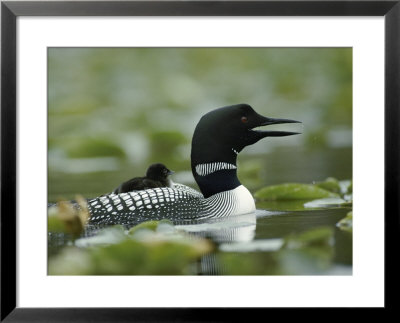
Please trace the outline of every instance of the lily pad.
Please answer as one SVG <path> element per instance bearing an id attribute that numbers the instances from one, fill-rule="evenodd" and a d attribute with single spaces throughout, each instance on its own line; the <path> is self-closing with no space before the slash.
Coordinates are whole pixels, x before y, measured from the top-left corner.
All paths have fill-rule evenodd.
<path id="1" fill-rule="evenodd" d="M 249 241 L 244 242 L 224 243 L 220 244 L 219 249 L 225 252 L 248 252 L 265 251 L 263 252 L 270 251 L 278 251 L 282 246 L 284 242 L 283 239 L 277 239 L 260 239 Z"/>
<path id="2" fill-rule="evenodd" d="M 332 197 L 334 198 L 330 198 L 318 199 L 308 202 L 304 204 L 304 207 L 309 208 L 320 208 L 333 207 L 337 207 L 351 205 L 351 204 L 340 198 Z"/>
<path id="3" fill-rule="evenodd" d="M 133 227 L 129 230 L 128 234 L 131 235 L 137 232 L 138 230 L 145 229 L 149 230 L 154 231 L 156 230 L 159 223 L 159 221 L 145 221 L 147 222 L 143 222 Z"/>
<path id="4" fill-rule="evenodd" d="M 331 197 L 339 197 L 339 195 L 314 185 L 309 184 L 289 183 L 284 184 L 269 186 L 263 188 L 254 193 L 255 198 L 261 200 L 307 200 L 324 198 Z"/>
<path id="5" fill-rule="evenodd" d="M 78 247 L 83 247 L 104 246 L 118 243 L 124 240 L 126 237 L 123 226 L 119 225 L 114 225 L 116 226 L 109 227 L 102 230 L 97 234 L 91 237 L 80 238 L 75 241 L 75 245 Z"/>
<path id="6" fill-rule="evenodd" d="M 93 264 L 91 259 L 90 254 L 86 249 L 82 249 L 75 247 L 64 247 L 60 253 L 56 255 L 49 258 L 49 263 L 48 267 L 49 275 L 90 275 L 93 271 Z"/>
<path id="7" fill-rule="evenodd" d="M 133 227 L 129 230 L 128 234 L 131 235 L 135 234 L 138 230 L 147 229 L 147 230 L 156 231 L 158 228 L 160 224 L 172 225 L 172 222 L 166 219 L 158 221 L 152 220 L 143 222 Z"/>
<path id="8" fill-rule="evenodd" d="M 151 234 L 160 236 L 159 239 L 153 239 L 140 241 L 129 236 L 120 237 L 121 231 L 117 229 L 115 233 L 117 240 L 123 238 L 121 241 L 107 245 L 92 245 L 91 248 L 81 248 L 73 247 L 63 249 L 59 254 L 49 258 L 49 275 L 163 275 L 196 274 L 196 263 L 200 257 L 212 251 L 213 247 L 211 243 L 207 240 L 202 238 L 192 239 L 185 239 L 183 236 L 170 238 L 166 237 L 162 238 L 160 233 L 154 232 L 147 229 Z M 111 231 L 106 231 L 109 235 Z"/>
<path id="9" fill-rule="evenodd" d="M 256 207 L 260 209 L 278 211 L 301 211 L 305 210 L 304 204 L 310 200 L 263 200 L 265 201 L 261 201 L 257 202 Z"/>
<path id="10" fill-rule="evenodd" d="M 336 225 L 339 228 L 345 231 L 352 232 L 353 225 L 352 218 L 352 212 L 349 212 L 346 216 L 346 217 L 340 220 Z"/>
<path id="11" fill-rule="evenodd" d="M 50 215 L 50 211 L 49 210 L 48 223 L 48 232 L 59 233 L 66 233 L 66 231 L 64 223 L 57 215 Z"/>
<path id="12" fill-rule="evenodd" d="M 69 234 L 76 238 L 84 231 L 84 228 L 89 216 L 89 215 L 86 203 L 82 196 L 76 196 L 77 205 L 68 201 L 60 201 L 54 206 L 49 209 L 48 218 L 48 231 L 53 232 L 64 233 Z"/>
<path id="13" fill-rule="evenodd" d="M 330 177 L 328 177 L 325 181 L 321 182 L 317 182 L 315 185 L 326 190 L 331 191 L 329 192 L 339 193 L 341 192 L 341 188 L 339 182 L 336 178 Z"/>

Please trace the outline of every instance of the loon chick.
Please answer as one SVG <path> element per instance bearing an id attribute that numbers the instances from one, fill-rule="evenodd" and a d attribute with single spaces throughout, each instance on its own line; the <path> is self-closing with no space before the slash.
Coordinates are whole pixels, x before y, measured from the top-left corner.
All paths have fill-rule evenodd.
<path id="1" fill-rule="evenodd" d="M 172 181 L 167 177 L 170 175 L 174 173 L 174 172 L 168 169 L 165 165 L 160 163 L 156 163 L 149 166 L 146 173 L 146 177 L 136 177 L 124 182 L 117 187 L 113 192 L 115 194 L 119 194 L 133 191 L 142 190 L 159 187 L 172 187 Z"/>
<path id="2" fill-rule="evenodd" d="M 200 189 L 201 193 L 187 186 L 174 183 L 172 187 L 160 187 L 140 191 L 117 194 L 112 194 L 88 200 L 88 207 L 90 214 L 89 224 L 109 225 L 118 224 L 128 226 L 149 220 L 159 220 L 167 218 L 173 221 L 208 219 L 255 212 L 255 204 L 252 195 L 240 182 L 237 176 L 237 156 L 244 148 L 257 142 L 262 138 L 294 135 L 298 132 L 272 131 L 253 130 L 254 128 L 273 124 L 298 123 L 299 121 L 284 119 L 277 119 L 265 117 L 259 114 L 248 104 L 238 104 L 213 110 L 205 114 L 198 123 L 193 134 L 191 152 L 191 167 L 193 176 Z"/>

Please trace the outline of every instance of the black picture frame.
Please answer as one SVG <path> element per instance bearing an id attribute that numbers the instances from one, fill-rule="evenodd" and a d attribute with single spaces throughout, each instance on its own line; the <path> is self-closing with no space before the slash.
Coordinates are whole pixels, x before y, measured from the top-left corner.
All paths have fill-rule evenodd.
<path id="1" fill-rule="evenodd" d="M 385 308 L 390 309 L 396 305 L 390 289 L 398 285 L 398 275 L 390 273 L 396 267 L 393 259 L 398 253 L 395 243 L 389 243 L 389 239 L 399 233 L 399 163 L 400 151 L 399 147 L 400 73 L 400 1 L 381 0 L 377 1 L 273 1 L 263 0 L 261 1 L 68 1 L 64 2 L 54 1 L 5 1 L 1 3 L 1 321 L 10 322 L 85 322 L 172 321 L 176 322 L 197 321 L 236 321 L 238 317 L 236 312 L 241 309 L 215 308 L 213 309 L 177 308 L 20 308 L 16 307 L 17 294 L 16 289 L 16 166 L 17 159 L 16 152 L 16 43 L 17 39 L 16 20 L 19 16 L 384 16 L 385 22 L 385 187 Z M 249 318 L 262 313 L 258 313 L 261 309 L 247 309 L 254 312 Z"/>

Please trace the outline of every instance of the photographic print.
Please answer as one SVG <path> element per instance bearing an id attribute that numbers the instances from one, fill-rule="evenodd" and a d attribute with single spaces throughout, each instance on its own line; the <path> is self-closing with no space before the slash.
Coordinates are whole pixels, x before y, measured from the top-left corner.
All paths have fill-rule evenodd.
<path id="1" fill-rule="evenodd" d="M 47 52 L 48 74 L 48 275 L 352 275 L 352 47 L 296 48 L 241 47 L 189 48 L 137 47 L 127 48 L 49 47 Z"/>

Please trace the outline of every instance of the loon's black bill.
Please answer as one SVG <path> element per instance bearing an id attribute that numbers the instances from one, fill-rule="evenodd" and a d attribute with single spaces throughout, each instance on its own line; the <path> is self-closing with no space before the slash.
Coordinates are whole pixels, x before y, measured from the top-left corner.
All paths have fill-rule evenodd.
<path id="1" fill-rule="evenodd" d="M 292 120 L 288 119 L 282 119 L 272 118 L 264 117 L 263 123 L 261 124 L 262 126 L 276 124 L 294 123 L 301 123 L 301 121 Z"/>
<path id="2" fill-rule="evenodd" d="M 288 119 L 282 119 L 274 118 L 262 117 L 262 119 L 260 123 L 260 126 L 274 125 L 276 124 L 297 123 L 301 123 L 301 121 L 294 120 Z M 255 131 L 260 133 L 264 137 L 272 137 L 287 136 L 300 134 L 302 134 L 298 132 L 280 131 L 271 131 L 255 130 Z"/>
<path id="3" fill-rule="evenodd" d="M 168 170 L 168 173 L 166 174 L 171 175 L 175 173 L 175 172 L 171 170 Z"/>
<path id="4" fill-rule="evenodd" d="M 262 132 L 265 136 L 272 137 L 287 136 L 301 134 L 301 133 L 296 132 L 278 131 L 262 131 Z"/>

